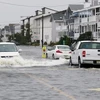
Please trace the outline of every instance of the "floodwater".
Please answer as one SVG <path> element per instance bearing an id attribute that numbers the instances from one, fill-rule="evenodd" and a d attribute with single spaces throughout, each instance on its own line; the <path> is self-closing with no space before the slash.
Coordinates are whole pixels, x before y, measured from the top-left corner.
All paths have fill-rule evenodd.
<path id="1" fill-rule="evenodd" d="M 73 66 L 73 68 L 72 69 L 69 65 L 68 67 L 68 61 L 64 59 L 55 60 L 49 59 L 43 59 L 41 56 L 42 50 L 41 52 L 41 47 L 25 46 L 21 46 L 17 47 L 22 49 L 21 56 L 22 57 L 14 59 L 2 60 L 0 62 L 0 100 L 100 100 L 100 69 L 94 68 L 84 69 L 86 68 L 77 68 Z"/>

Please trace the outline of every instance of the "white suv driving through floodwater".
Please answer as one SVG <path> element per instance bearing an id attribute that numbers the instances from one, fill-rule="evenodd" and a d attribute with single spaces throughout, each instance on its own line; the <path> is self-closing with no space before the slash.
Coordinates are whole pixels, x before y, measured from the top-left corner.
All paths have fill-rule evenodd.
<path id="1" fill-rule="evenodd" d="M 78 42 L 73 44 L 71 48 L 72 50 L 71 56 L 70 59 L 70 65 L 76 64 L 80 67 L 81 67 L 85 64 L 87 64 L 100 65 L 100 41 L 80 41 Z"/>
<path id="2" fill-rule="evenodd" d="M 0 59 L 3 58 L 1 59 L 8 58 L 19 57 L 20 56 L 19 51 L 20 53 L 21 49 L 18 50 L 15 44 L 16 43 L 6 42 L 0 42 Z"/>

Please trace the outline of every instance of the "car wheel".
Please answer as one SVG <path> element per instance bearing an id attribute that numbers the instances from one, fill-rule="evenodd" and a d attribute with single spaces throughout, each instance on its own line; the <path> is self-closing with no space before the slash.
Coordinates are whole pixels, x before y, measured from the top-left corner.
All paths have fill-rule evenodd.
<path id="1" fill-rule="evenodd" d="M 55 59 L 54 53 L 53 55 L 52 53 L 52 58 Z"/>
<path id="2" fill-rule="evenodd" d="M 48 58 L 48 54 L 46 52 L 46 58 Z"/>
<path id="3" fill-rule="evenodd" d="M 81 68 L 83 66 L 81 62 L 81 59 L 79 57 L 78 62 L 78 67 Z"/>
<path id="4" fill-rule="evenodd" d="M 72 63 L 72 59 L 70 57 L 69 61 L 69 65 L 72 66 L 73 64 Z"/>

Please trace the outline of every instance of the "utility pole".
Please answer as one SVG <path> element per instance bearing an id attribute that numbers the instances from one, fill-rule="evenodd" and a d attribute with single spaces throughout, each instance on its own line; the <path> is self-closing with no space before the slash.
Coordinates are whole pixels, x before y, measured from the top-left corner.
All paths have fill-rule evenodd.
<path id="1" fill-rule="evenodd" d="M 28 18 L 28 25 L 29 35 L 30 33 L 30 18 Z"/>
<path id="2" fill-rule="evenodd" d="M 44 36 L 44 22 L 43 11 L 42 14 L 42 38 L 41 43 L 42 41 L 42 46 L 43 48 L 44 38 L 43 40 Z"/>
<path id="3" fill-rule="evenodd" d="M 22 33 L 24 37 L 24 21 L 26 20 L 21 20 L 23 21 L 22 30 L 23 30 Z"/>

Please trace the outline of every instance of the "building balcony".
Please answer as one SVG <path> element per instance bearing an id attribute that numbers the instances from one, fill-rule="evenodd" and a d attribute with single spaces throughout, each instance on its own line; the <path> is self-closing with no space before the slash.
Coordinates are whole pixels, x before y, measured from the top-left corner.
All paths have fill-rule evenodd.
<path id="1" fill-rule="evenodd" d="M 81 20 L 78 16 L 78 18 L 74 19 L 74 24 L 78 24 L 82 21 Z"/>
<path id="2" fill-rule="evenodd" d="M 67 26 L 63 25 L 62 28 L 62 30 L 67 30 Z"/>
<path id="3" fill-rule="evenodd" d="M 96 16 L 90 16 L 89 18 L 89 22 L 96 22 L 96 18 L 97 20 Z"/>
<path id="4" fill-rule="evenodd" d="M 56 31 L 60 31 L 61 30 L 61 26 L 57 26 L 56 29 Z"/>
<path id="5" fill-rule="evenodd" d="M 79 31 L 78 33 L 74 33 L 74 39 L 78 39 L 78 38 L 80 35 Z"/>
<path id="6" fill-rule="evenodd" d="M 56 31 L 63 31 L 67 30 L 67 26 L 65 25 L 61 26 L 57 26 L 56 28 Z"/>
<path id="7" fill-rule="evenodd" d="M 88 18 L 82 18 L 81 21 L 81 23 L 87 23 L 88 22 Z"/>

